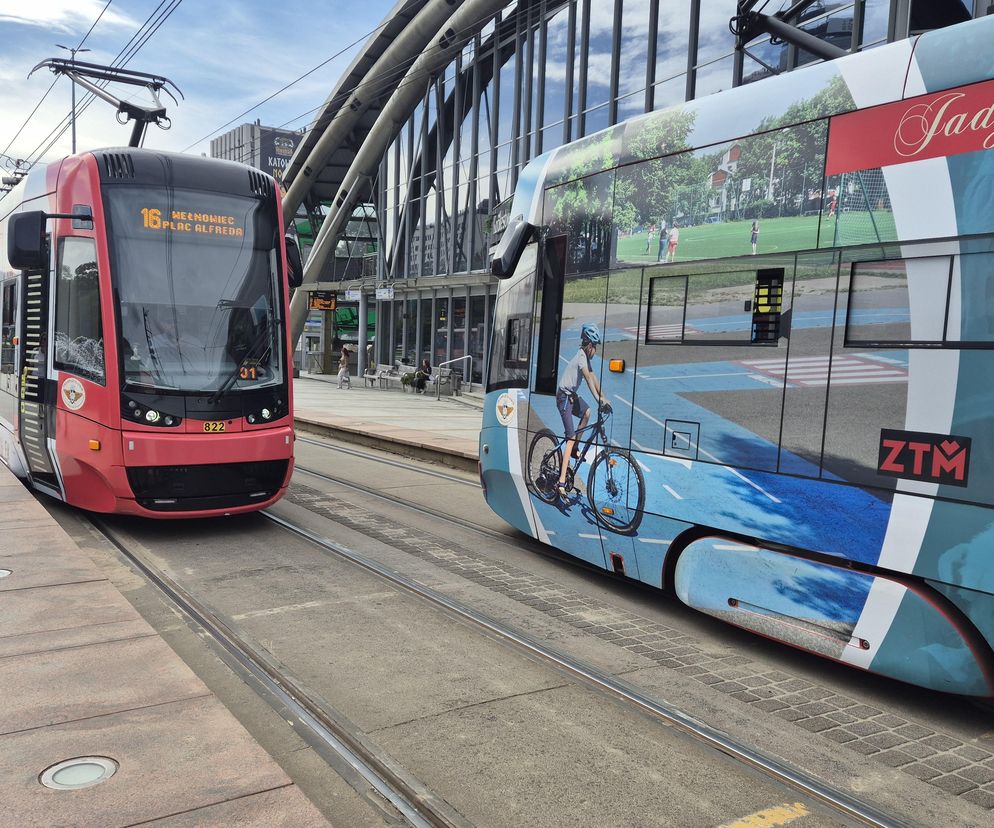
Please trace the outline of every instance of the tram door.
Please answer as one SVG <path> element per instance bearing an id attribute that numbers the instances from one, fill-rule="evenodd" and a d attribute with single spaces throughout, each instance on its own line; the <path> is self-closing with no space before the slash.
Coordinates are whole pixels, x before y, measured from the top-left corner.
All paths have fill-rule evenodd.
<path id="1" fill-rule="evenodd" d="M 18 397 L 17 343 L 18 281 L 11 279 L 0 284 L 0 312 L 2 319 L 0 326 L 0 416 L 5 428 L 12 431 L 16 429 Z"/>
<path id="2" fill-rule="evenodd" d="M 21 310 L 22 328 L 17 363 L 20 367 L 19 384 L 19 404 L 20 410 L 19 435 L 32 481 L 51 488 L 58 495 L 60 488 L 50 447 L 55 435 L 54 421 L 55 411 L 54 396 L 55 382 L 48 378 L 48 354 L 50 306 L 50 282 L 46 271 L 26 271 L 21 274 L 22 299 Z"/>
<path id="3" fill-rule="evenodd" d="M 580 449 L 591 440 L 597 418 L 597 401 L 578 371 L 586 359 L 581 351 L 581 331 L 588 325 L 600 333 L 604 328 L 607 277 L 598 258 L 590 255 L 588 244 L 568 227 L 567 232 L 550 234 L 543 247 L 542 279 L 539 285 L 536 308 L 538 316 L 539 344 L 529 410 L 529 444 L 543 429 L 550 429 L 560 443 L 566 440 L 566 421 L 570 422 L 579 439 L 575 457 L 566 460 L 572 467 L 574 485 L 567 497 L 552 505 L 532 499 L 535 517 L 556 545 L 573 555 L 600 567 L 606 566 L 599 524 L 590 508 L 587 493 L 587 482 L 591 465 L 598 452 L 596 439 L 580 460 Z M 589 410 L 587 426 L 579 432 L 584 407 Z M 573 392 L 572 398 L 560 389 L 569 387 Z"/>
<path id="4" fill-rule="evenodd" d="M 632 404 L 635 397 L 635 372 L 643 272 L 640 267 L 612 271 L 608 276 L 605 322 L 602 337 L 599 383 L 613 410 L 607 421 L 606 435 L 609 445 L 626 449 L 630 447 L 633 413 Z M 603 482 L 607 469 L 602 465 L 599 470 L 600 482 L 593 483 L 598 493 L 607 496 L 603 502 L 598 501 L 598 508 L 609 508 L 613 514 L 607 521 L 617 521 L 619 525 L 633 518 L 638 500 L 637 490 L 638 482 L 631 473 L 629 465 L 610 458 L 606 463 L 613 464 L 612 473 L 617 475 L 618 492 L 613 499 Z M 602 524 L 600 531 L 609 569 L 621 572 L 633 578 L 640 578 L 638 553 L 645 548 L 635 533 L 611 531 Z"/>

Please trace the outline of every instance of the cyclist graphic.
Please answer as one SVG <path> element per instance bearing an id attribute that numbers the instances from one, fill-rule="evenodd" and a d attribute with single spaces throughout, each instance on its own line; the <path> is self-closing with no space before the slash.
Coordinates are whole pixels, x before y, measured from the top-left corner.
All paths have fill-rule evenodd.
<path id="1" fill-rule="evenodd" d="M 602 336 L 594 323 L 583 323 L 581 330 L 579 349 L 567 365 L 560 378 L 556 394 L 556 404 L 564 425 L 566 440 L 557 489 L 563 499 L 569 495 L 569 487 L 566 481 L 570 458 L 578 445 L 577 432 L 573 420 L 574 416 L 579 417 L 579 431 L 586 428 L 590 415 L 589 406 L 578 392 L 581 381 L 585 380 L 590 391 L 607 413 L 611 409 L 592 370 L 591 361 Z"/>

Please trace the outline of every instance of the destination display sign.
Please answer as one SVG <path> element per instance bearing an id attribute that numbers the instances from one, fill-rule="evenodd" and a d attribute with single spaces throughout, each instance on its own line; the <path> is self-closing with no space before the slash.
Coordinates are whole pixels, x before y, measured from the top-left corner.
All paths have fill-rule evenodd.
<path id="1" fill-rule="evenodd" d="M 165 212 L 157 208 L 142 207 L 140 211 L 144 229 L 234 237 L 244 237 L 245 233 L 244 227 L 238 226 L 238 221 L 234 215 L 174 210 Z"/>
<path id="2" fill-rule="evenodd" d="M 311 310 L 326 311 L 332 311 L 336 310 L 337 304 L 337 297 L 335 292 L 327 291 L 311 291 L 309 299 L 309 307 Z"/>

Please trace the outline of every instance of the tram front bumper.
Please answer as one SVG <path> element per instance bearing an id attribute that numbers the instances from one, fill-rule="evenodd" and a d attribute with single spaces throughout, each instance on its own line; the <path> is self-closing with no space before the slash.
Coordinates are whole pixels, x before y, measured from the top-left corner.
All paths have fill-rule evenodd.
<path id="1" fill-rule="evenodd" d="M 123 482 L 127 495 L 119 496 L 116 511 L 161 518 L 209 516 L 242 513 L 263 508 L 281 497 L 289 482 L 293 467 L 293 429 L 289 426 L 220 435 L 174 434 L 151 434 L 147 432 L 122 431 Z"/>

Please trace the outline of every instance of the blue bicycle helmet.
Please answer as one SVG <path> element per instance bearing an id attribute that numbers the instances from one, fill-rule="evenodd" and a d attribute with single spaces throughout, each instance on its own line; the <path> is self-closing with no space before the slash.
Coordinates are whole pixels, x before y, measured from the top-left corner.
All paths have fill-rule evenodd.
<path id="1" fill-rule="evenodd" d="M 592 323 L 584 323 L 581 328 L 581 343 L 588 344 L 598 345 L 601 341 L 601 335 L 596 325 Z"/>

